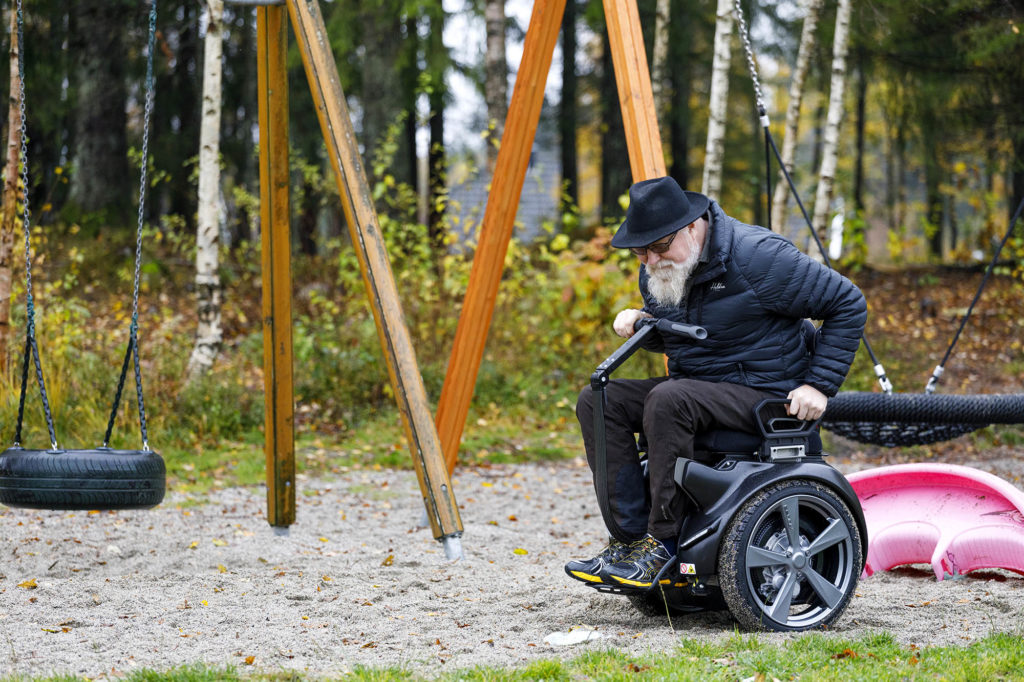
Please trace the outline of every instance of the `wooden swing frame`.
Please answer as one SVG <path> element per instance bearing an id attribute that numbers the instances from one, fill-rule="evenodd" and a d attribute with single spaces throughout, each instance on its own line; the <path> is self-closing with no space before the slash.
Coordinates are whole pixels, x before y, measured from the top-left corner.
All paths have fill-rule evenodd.
<path id="1" fill-rule="evenodd" d="M 457 546 L 448 555 L 462 556 L 457 542 L 462 526 L 450 479 L 477 378 L 542 105 L 546 81 L 567 0 L 535 0 L 511 101 L 463 306 L 435 421 L 432 417 L 386 251 L 318 0 L 287 0 L 283 3 L 257 2 L 261 220 L 266 431 L 265 445 L 268 499 L 267 519 L 272 526 L 287 527 L 296 520 L 289 202 L 288 189 L 287 34 L 286 11 L 296 37 L 358 259 L 434 537 Z M 650 77 L 635 0 L 603 0 L 633 181 L 665 176 L 664 156 L 656 119 Z"/>

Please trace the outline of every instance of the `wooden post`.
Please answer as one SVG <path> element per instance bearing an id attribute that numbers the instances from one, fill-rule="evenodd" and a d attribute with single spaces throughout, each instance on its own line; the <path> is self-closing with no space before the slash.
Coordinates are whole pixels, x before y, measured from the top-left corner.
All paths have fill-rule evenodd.
<path id="1" fill-rule="evenodd" d="M 633 182 L 665 176 L 666 170 L 654 103 L 653 94 L 640 23 L 635 0 L 603 0 L 607 27 L 625 131 Z"/>
<path id="2" fill-rule="evenodd" d="M 374 315 L 394 394 L 398 403 L 429 519 L 435 538 L 444 539 L 449 558 L 462 557 L 458 540 L 462 528 L 450 481 L 398 295 L 343 92 L 317 0 L 288 0 L 287 5 L 336 179 L 350 233 Z"/>
<path id="3" fill-rule="evenodd" d="M 287 86 L 286 56 L 287 52 L 287 28 L 283 6 L 266 6 L 257 8 L 258 30 L 258 82 L 260 145 L 260 173 L 263 331 L 264 335 L 265 444 L 268 506 L 268 522 L 273 526 L 287 527 L 295 521 L 294 403 L 293 389 L 290 248 Z"/>
<path id="4" fill-rule="evenodd" d="M 520 198 L 542 105 L 545 85 L 567 0 L 536 0 L 525 40 L 522 60 L 518 71 L 481 228 L 476 252 L 437 411 L 437 427 L 449 473 L 454 469 L 460 441 L 473 393 L 492 317 L 498 288 Z"/>

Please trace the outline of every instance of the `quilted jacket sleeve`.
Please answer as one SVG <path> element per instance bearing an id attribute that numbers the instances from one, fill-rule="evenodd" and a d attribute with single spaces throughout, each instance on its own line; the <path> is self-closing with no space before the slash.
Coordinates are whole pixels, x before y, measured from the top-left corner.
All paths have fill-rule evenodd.
<path id="1" fill-rule="evenodd" d="M 757 255 L 742 265 L 750 285 L 765 309 L 787 316 L 822 320 L 820 335 L 804 381 L 830 397 L 837 393 L 849 370 L 860 342 L 867 316 L 866 302 L 862 293 L 849 279 L 804 254 L 781 236 L 766 232 L 757 237 L 760 242 L 753 252 Z"/>

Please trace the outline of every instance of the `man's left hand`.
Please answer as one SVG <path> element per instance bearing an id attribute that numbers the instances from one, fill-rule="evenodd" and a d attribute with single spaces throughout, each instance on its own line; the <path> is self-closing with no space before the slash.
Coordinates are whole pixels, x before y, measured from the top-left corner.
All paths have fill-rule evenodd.
<path id="1" fill-rule="evenodd" d="M 789 414 L 802 420 L 809 421 L 819 419 L 823 414 L 827 405 L 828 397 L 815 388 L 805 384 L 791 391 L 786 397 L 791 401 L 787 409 Z"/>

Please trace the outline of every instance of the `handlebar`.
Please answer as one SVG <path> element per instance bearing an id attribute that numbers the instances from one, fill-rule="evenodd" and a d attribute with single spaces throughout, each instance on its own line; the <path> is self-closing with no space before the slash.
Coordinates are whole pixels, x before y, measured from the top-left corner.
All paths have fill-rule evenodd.
<path id="1" fill-rule="evenodd" d="M 695 340 L 701 340 L 706 339 L 708 335 L 705 328 L 695 325 L 690 325 L 671 321 L 666 319 L 652 318 L 640 318 L 634 324 L 634 331 L 638 331 L 645 326 L 654 326 L 659 332 L 679 335 L 688 337 Z"/>

